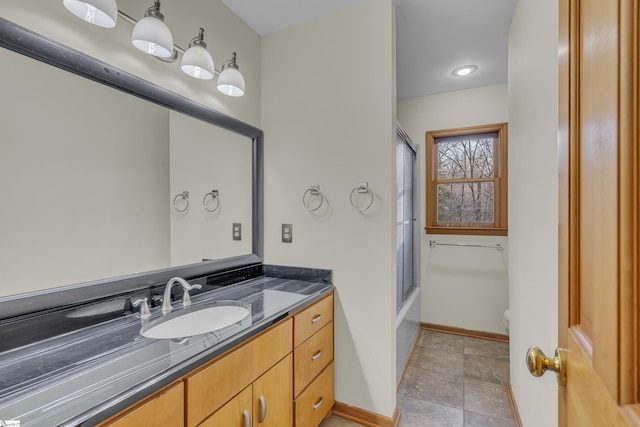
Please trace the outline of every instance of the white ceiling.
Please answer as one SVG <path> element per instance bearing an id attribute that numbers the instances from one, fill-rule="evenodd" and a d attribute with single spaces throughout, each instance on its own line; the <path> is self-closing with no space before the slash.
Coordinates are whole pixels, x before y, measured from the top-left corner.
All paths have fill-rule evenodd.
<path id="1" fill-rule="evenodd" d="M 397 55 L 397 99 L 404 99 L 507 82 L 507 39 L 516 0 L 395 0 L 396 5 Z M 263 35 L 282 30 L 355 5 L 364 0 L 221 0 L 259 34 Z M 477 72 L 467 77 L 455 77 L 450 74 L 453 69 L 466 64 L 473 64 L 479 67 Z"/>

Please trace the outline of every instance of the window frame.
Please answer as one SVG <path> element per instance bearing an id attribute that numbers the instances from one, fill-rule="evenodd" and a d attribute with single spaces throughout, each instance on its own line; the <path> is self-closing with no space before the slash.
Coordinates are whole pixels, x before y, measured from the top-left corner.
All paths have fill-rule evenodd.
<path id="1" fill-rule="evenodd" d="M 494 124 L 433 131 L 426 132 L 426 224 L 425 229 L 427 234 L 478 235 L 508 236 L 508 180 L 507 123 Z M 439 224 L 437 218 L 438 207 L 437 200 L 438 169 L 436 141 L 438 138 L 479 134 L 497 132 L 498 136 L 494 143 L 494 221 L 492 226 L 483 227 L 467 226 L 447 226 Z M 460 182 L 475 181 L 474 179 L 467 179 Z"/>

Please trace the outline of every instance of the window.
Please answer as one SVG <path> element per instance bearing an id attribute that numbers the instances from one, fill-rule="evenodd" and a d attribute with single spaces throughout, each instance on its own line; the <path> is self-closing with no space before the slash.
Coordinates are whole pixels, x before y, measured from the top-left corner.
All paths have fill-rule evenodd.
<path id="1" fill-rule="evenodd" d="M 427 211 L 426 232 L 432 234 L 507 235 L 507 123 L 458 129 L 427 132 L 426 137 L 427 155 Z"/>

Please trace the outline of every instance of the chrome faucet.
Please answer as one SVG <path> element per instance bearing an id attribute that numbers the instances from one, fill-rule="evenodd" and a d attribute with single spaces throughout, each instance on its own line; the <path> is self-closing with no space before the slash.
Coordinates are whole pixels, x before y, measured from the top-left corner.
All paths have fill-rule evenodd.
<path id="1" fill-rule="evenodd" d="M 186 280 L 179 277 L 174 277 L 168 281 L 165 288 L 163 301 L 161 310 L 163 315 L 170 313 L 172 311 L 171 300 L 171 290 L 172 286 L 176 283 L 180 283 L 184 290 L 182 302 L 184 308 L 188 307 L 191 303 L 190 296 L 188 292 L 193 289 L 200 289 L 202 286 L 198 284 L 194 285 L 190 285 Z"/>
<path id="2" fill-rule="evenodd" d="M 151 316 L 146 296 L 145 298 L 138 299 L 133 302 L 132 303 L 133 307 L 137 307 L 140 306 L 140 318 L 143 319 L 147 319 Z"/>

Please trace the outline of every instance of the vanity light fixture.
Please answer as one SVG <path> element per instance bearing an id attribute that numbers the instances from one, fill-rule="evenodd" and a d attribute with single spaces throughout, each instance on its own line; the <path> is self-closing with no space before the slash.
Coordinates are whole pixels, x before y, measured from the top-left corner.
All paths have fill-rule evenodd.
<path id="1" fill-rule="evenodd" d="M 232 58 L 224 62 L 220 71 L 215 69 L 213 58 L 207 50 L 207 46 L 204 40 L 204 28 L 199 28 L 199 35 L 190 40 L 189 47 L 186 51 L 173 43 L 173 38 L 169 29 L 164 22 L 164 16 L 160 11 L 160 0 L 154 0 L 154 4 L 146 10 L 143 18 L 138 21 L 122 11 L 118 10 L 116 0 L 63 0 L 63 4 L 70 12 L 84 20 L 98 26 L 109 28 L 115 27 L 118 16 L 133 25 L 132 43 L 137 49 L 154 56 L 165 62 L 175 62 L 182 53 L 181 68 L 184 73 L 196 78 L 206 80 L 213 79 L 214 75 L 218 74 L 217 88 L 222 93 L 228 96 L 237 97 L 243 96 L 245 92 L 245 81 L 236 62 L 236 52 L 232 53 Z"/>
<path id="2" fill-rule="evenodd" d="M 455 76 L 460 76 L 460 77 L 469 75 L 473 73 L 479 69 L 476 65 L 464 65 L 466 66 L 459 67 L 453 70 L 451 74 Z"/>
<path id="3" fill-rule="evenodd" d="M 68 10 L 76 16 L 85 21 L 100 27 L 111 28 L 115 27 L 118 14 L 118 10 L 116 0 L 64 0 L 63 3 Z"/>
<path id="4" fill-rule="evenodd" d="M 160 0 L 154 0 L 154 5 L 148 8 L 144 15 L 144 17 L 135 24 L 132 34 L 132 44 L 140 50 L 151 55 L 163 58 L 168 58 L 174 56 L 173 39 L 170 31 L 164 22 L 164 16 L 160 11 Z"/>
<path id="5" fill-rule="evenodd" d="M 207 46 L 204 40 L 204 29 L 200 28 L 198 36 L 193 38 L 189 43 L 189 47 L 184 54 L 181 61 L 181 69 L 186 74 L 199 79 L 209 80 L 213 78 L 215 70 L 213 59 L 206 48 Z"/>
<path id="6" fill-rule="evenodd" d="M 239 67 L 236 62 L 236 54 L 234 51 L 231 59 L 224 62 L 222 66 L 222 69 L 218 78 L 217 87 L 220 92 L 226 95 L 234 97 L 243 96 L 245 91 L 245 82 L 243 77 L 239 70 Z"/>

